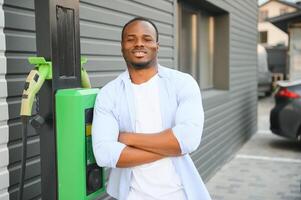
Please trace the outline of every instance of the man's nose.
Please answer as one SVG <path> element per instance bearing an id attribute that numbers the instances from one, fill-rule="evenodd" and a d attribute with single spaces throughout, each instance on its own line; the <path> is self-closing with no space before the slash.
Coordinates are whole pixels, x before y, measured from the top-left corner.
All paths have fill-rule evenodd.
<path id="1" fill-rule="evenodd" d="M 144 46 L 144 44 L 143 40 L 138 38 L 136 41 L 135 46 Z"/>

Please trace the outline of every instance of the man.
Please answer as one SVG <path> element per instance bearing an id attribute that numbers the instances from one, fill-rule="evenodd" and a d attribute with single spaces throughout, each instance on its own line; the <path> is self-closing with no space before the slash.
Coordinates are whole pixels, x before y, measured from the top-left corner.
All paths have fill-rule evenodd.
<path id="1" fill-rule="evenodd" d="M 154 23 L 144 18 L 135 18 L 123 26 L 121 40 L 122 52 L 128 70 L 102 88 L 97 97 L 94 110 L 94 116 L 92 129 L 93 149 L 98 165 L 112 168 L 108 181 L 107 192 L 115 198 L 122 200 L 210 200 L 210 197 L 189 155 L 193 151 L 198 148 L 201 138 L 204 119 L 200 90 L 196 82 L 190 75 L 158 65 L 157 55 L 159 48 L 157 28 Z"/>

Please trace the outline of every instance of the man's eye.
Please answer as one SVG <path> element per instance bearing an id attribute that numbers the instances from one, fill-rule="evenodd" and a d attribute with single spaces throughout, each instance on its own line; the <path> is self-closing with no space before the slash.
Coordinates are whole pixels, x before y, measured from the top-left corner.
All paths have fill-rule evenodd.
<path id="1" fill-rule="evenodd" d="M 152 38 L 145 38 L 145 41 L 153 41 Z"/>
<path id="2" fill-rule="evenodd" d="M 134 38 L 128 38 L 127 41 L 134 41 Z"/>

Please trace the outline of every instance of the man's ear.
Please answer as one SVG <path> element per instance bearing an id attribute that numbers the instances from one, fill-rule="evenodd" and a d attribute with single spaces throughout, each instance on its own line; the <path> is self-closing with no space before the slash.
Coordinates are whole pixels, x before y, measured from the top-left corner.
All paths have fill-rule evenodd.
<path id="1" fill-rule="evenodd" d="M 157 51 L 159 51 L 159 50 L 160 45 L 158 41 L 157 43 Z"/>

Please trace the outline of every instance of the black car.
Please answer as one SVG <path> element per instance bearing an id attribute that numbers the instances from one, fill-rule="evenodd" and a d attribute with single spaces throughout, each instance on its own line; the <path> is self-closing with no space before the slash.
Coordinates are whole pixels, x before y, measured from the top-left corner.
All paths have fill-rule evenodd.
<path id="1" fill-rule="evenodd" d="M 273 133 L 278 135 L 295 140 L 301 141 L 301 81 L 292 81 L 294 82 L 286 81 L 278 82 L 277 87 L 275 94 L 275 107 L 271 110 L 270 115 L 270 128 Z"/>

